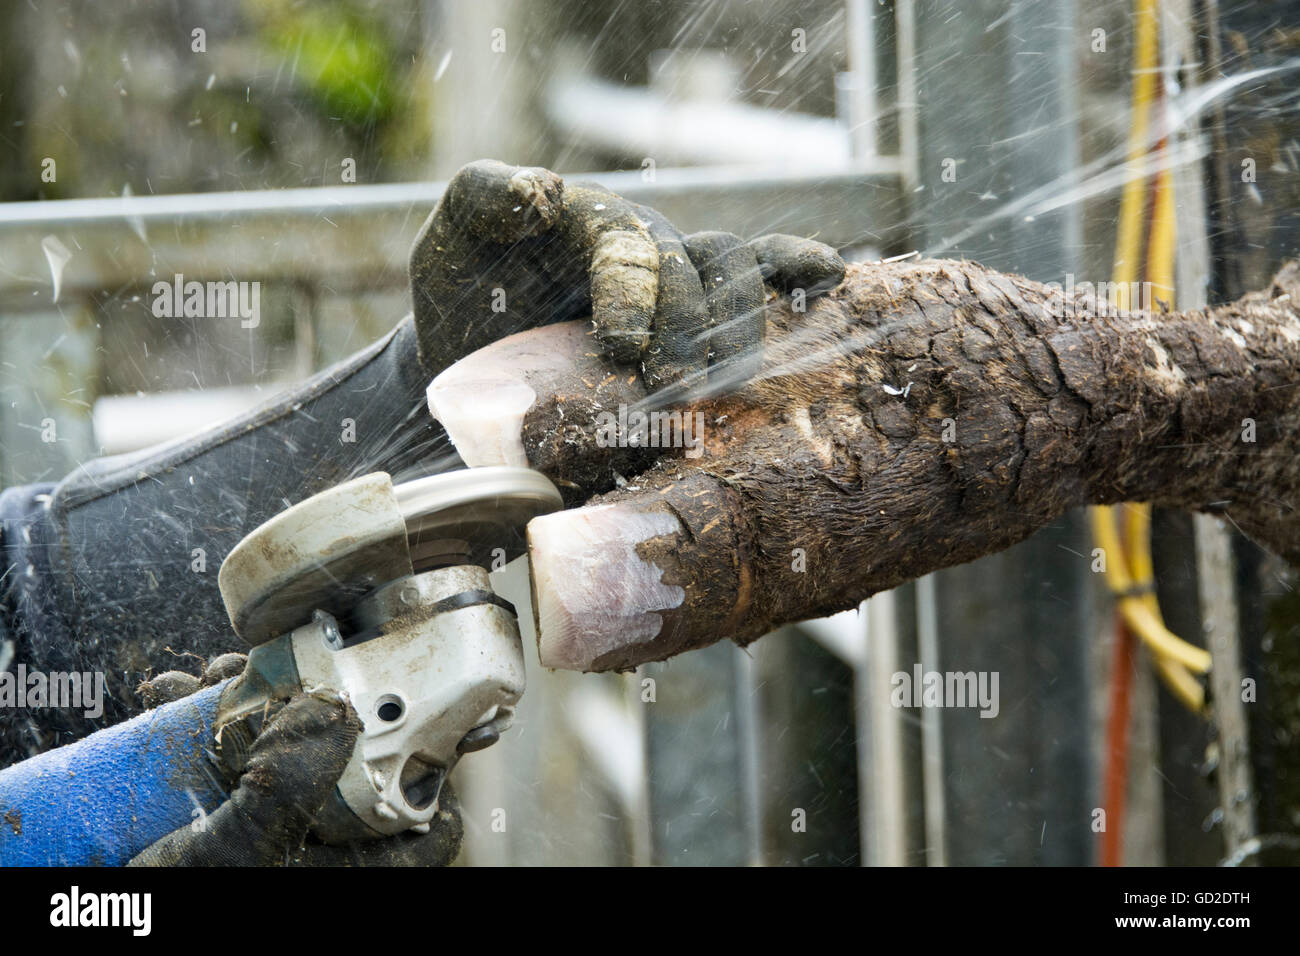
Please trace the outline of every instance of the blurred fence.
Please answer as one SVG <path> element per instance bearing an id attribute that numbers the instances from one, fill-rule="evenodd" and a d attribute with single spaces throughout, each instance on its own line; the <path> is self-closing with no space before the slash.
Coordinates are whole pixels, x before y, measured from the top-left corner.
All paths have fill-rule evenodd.
<path id="1" fill-rule="evenodd" d="M 441 191 L 441 183 L 412 184 L 0 204 L 0 313 L 8 366 L 0 388 L 9 390 L 0 439 L 8 450 L 0 467 L 5 482 L 40 480 L 60 473 L 92 449 L 113 453 L 166 436 L 165 418 L 194 415 L 188 431 L 234 411 L 375 339 L 409 309 L 405 262 L 412 239 Z M 638 172 L 595 177 L 623 195 L 653 203 L 686 230 L 725 226 L 743 234 L 784 231 L 818 236 L 834 244 L 879 248 L 891 237 L 864 224 L 899 222 L 897 176 L 886 159 L 869 168 L 812 178 L 742 169 L 659 170 L 650 183 Z M 204 281 L 260 282 L 262 322 L 249 331 L 234 323 L 208 323 L 202 330 L 184 321 L 157 319 L 149 313 L 148 293 L 156 281 Z M 166 392 L 161 400 L 140 399 L 137 407 L 111 397 Z M 102 398 L 99 439 L 91 433 L 92 408 Z M 193 388 L 225 390 L 196 400 Z M 48 441 L 50 422 L 58 438 Z"/>

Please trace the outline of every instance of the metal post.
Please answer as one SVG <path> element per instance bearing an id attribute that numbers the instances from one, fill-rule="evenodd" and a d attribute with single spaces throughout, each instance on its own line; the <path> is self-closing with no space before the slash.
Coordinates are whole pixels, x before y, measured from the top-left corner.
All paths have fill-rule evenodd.
<path id="1" fill-rule="evenodd" d="M 1248 723 L 1242 696 L 1244 678 L 1234 580 L 1234 565 L 1230 535 L 1219 519 L 1206 515 L 1196 515 L 1194 520 L 1202 622 L 1214 662 L 1210 676 L 1213 695 L 1213 718 L 1217 733 L 1218 769 L 1217 775 L 1226 855 L 1231 856 L 1255 835 L 1254 786 L 1250 755 Z"/>

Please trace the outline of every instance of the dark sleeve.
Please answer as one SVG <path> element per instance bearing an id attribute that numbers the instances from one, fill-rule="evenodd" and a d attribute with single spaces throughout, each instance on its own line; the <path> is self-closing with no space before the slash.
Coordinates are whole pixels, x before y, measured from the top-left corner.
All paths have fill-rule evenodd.
<path id="1" fill-rule="evenodd" d="M 187 438 L 132 454 L 87 462 L 52 488 L 16 489 L 6 493 L 5 557 L 13 582 L 3 615 L 22 664 L 47 672 L 103 673 L 106 692 L 102 716 L 90 720 L 73 708 L 0 712 L 0 760 L 14 758 L 16 741 L 38 741 L 40 749 L 65 744 L 143 711 L 136 689 L 141 680 L 170 669 L 197 673 L 206 659 L 245 647 L 231 628 L 218 587 L 218 569 L 227 552 L 247 533 L 283 509 L 339 482 L 381 469 L 401 479 L 450 465 L 454 456 L 426 404 L 427 377 L 418 362 L 414 329 L 409 316 L 379 342 L 236 418 Z"/>
<path id="2" fill-rule="evenodd" d="M 30 636 L 33 631 L 58 630 L 60 626 L 53 615 L 47 542 L 49 525 L 46 510 L 54 485 L 41 484 L 15 487 L 0 491 L 0 672 L 16 676 L 19 665 L 30 666 Z M 0 708 L 0 766 L 7 766 L 48 748 L 51 742 L 42 728 L 44 723 L 39 712 L 9 704 Z"/>

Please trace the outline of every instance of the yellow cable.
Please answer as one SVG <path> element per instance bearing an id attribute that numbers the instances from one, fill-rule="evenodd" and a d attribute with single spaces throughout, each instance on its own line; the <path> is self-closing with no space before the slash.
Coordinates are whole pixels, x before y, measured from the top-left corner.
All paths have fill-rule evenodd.
<path id="1" fill-rule="evenodd" d="M 1141 304 L 1158 313 L 1161 302 L 1171 310 L 1174 306 L 1174 255 L 1176 243 L 1176 229 L 1172 172 L 1165 168 L 1158 174 L 1152 214 L 1151 236 L 1148 248 L 1147 279 L 1150 284 L 1154 301 Z"/>
<path id="2" fill-rule="evenodd" d="M 1105 580 L 1110 590 L 1117 595 L 1122 595 L 1133 590 L 1133 585 L 1128 573 L 1128 563 L 1115 528 L 1113 510 L 1112 506 L 1094 506 L 1091 510 L 1090 515 L 1094 540 L 1103 553 Z"/>
<path id="3" fill-rule="evenodd" d="M 1124 542 L 1126 546 L 1127 563 L 1135 583 L 1140 588 L 1144 588 L 1154 582 L 1154 569 L 1150 543 L 1150 506 L 1144 503 L 1128 504 L 1124 509 Z M 1156 615 L 1160 617 L 1158 602 L 1152 590 L 1145 595 L 1148 604 Z"/>
<path id="4" fill-rule="evenodd" d="M 1172 694 L 1192 711 L 1204 710 L 1204 690 L 1191 672 L 1206 673 L 1211 665 L 1209 653 L 1174 636 L 1164 625 L 1154 590 L 1154 574 L 1150 548 L 1150 512 L 1147 504 L 1131 507 L 1126 511 L 1127 552 L 1118 534 L 1113 508 L 1092 508 L 1093 536 L 1105 555 L 1106 580 L 1126 624 L 1151 651 L 1157 672 Z M 1135 0 L 1136 25 L 1133 88 L 1127 158 L 1129 174 L 1122 196 L 1113 278 L 1118 288 L 1116 307 L 1126 309 L 1155 303 L 1132 303 L 1129 291 L 1138 278 L 1147 177 L 1145 173 L 1152 105 L 1157 93 L 1159 47 L 1158 0 Z M 1172 182 L 1168 169 L 1157 174 L 1146 270 L 1156 297 L 1173 307 L 1173 265 L 1176 234 Z"/>
<path id="5" fill-rule="evenodd" d="M 1142 599 L 1157 620 L 1164 625 L 1154 587 L 1154 569 L 1150 543 L 1150 505 L 1143 503 L 1125 506 L 1124 513 L 1128 564 L 1136 587 L 1142 594 Z M 1203 712 L 1205 708 L 1205 689 L 1186 667 L 1161 654 L 1153 654 L 1153 662 L 1159 675 L 1169 690 L 1185 707 L 1196 712 Z"/>
<path id="6" fill-rule="evenodd" d="M 1208 652 L 1179 638 L 1167 629 L 1140 598 L 1129 596 L 1120 599 L 1119 606 L 1126 623 L 1154 652 L 1182 665 L 1192 672 L 1202 674 L 1209 672 L 1211 664 L 1211 656 Z"/>
<path id="7" fill-rule="evenodd" d="M 1120 540 L 1114 521 L 1113 509 L 1107 506 L 1098 506 L 1091 511 L 1094 539 L 1103 552 L 1107 585 L 1117 598 L 1118 605 L 1126 624 L 1154 653 L 1195 673 L 1207 673 L 1210 668 L 1210 656 L 1208 652 L 1177 637 L 1164 626 L 1157 611 L 1152 610 L 1147 595 L 1137 593 L 1137 589 L 1144 585 L 1131 577 L 1128 556 Z"/>
<path id="8" fill-rule="evenodd" d="M 1198 664 L 1180 662 L 1172 656 L 1161 654 L 1155 656 L 1156 669 L 1172 693 L 1194 710 L 1204 711 L 1205 690 L 1188 671 L 1188 667 L 1200 673 L 1208 671 L 1211 659 L 1209 654 L 1177 638 L 1165 628 L 1154 589 L 1154 571 L 1150 545 L 1150 506 L 1136 503 L 1125 510 L 1126 541 L 1129 565 L 1136 587 L 1143 592 L 1142 602 L 1164 634 L 1162 638 L 1174 642 Z M 1146 277 L 1155 300 L 1138 304 L 1156 309 L 1160 301 L 1170 309 L 1174 308 L 1176 232 L 1175 190 L 1171 171 L 1166 166 L 1156 174 L 1146 267 Z M 1140 65 L 1141 77 L 1151 79 L 1150 84 L 1144 84 L 1143 96 L 1148 96 L 1156 91 L 1157 63 L 1149 61 Z M 1153 46 L 1158 43 L 1158 30 L 1153 29 L 1142 38 L 1142 42 Z M 1168 147 L 1167 131 L 1161 127 L 1158 138 Z M 1146 24 L 1155 25 L 1154 7 Z M 1147 47 L 1145 54 L 1150 57 L 1154 51 Z M 1163 124 L 1163 114 L 1155 119 Z M 1148 647 L 1152 645 L 1147 634 Z"/>
<path id="9" fill-rule="evenodd" d="M 1205 690 L 1201 683 L 1184 667 L 1160 655 L 1153 655 L 1153 663 L 1162 681 L 1171 694 L 1187 709 L 1202 715 L 1206 714 Z"/>
<path id="10" fill-rule="evenodd" d="M 1135 281 L 1139 262 L 1144 210 L 1146 177 L 1144 171 L 1148 144 L 1149 108 L 1155 96 L 1158 61 L 1158 0 L 1135 0 L 1136 25 L 1133 88 L 1127 156 L 1128 176 L 1122 195 L 1113 279 L 1120 285 L 1118 307 L 1125 310 L 1131 307 L 1128 297 L 1129 284 Z"/>

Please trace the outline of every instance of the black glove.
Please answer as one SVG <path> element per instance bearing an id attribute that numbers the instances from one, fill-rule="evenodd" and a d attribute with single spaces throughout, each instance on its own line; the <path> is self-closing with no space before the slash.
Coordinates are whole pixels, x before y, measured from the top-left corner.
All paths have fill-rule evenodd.
<path id="1" fill-rule="evenodd" d="M 593 183 L 567 183 L 551 171 L 484 160 L 465 165 L 456 175 L 413 246 L 410 271 L 420 355 L 427 370 L 440 372 L 459 358 L 513 332 L 591 314 L 596 338 L 615 362 L 640 366 L 650 387 L 702 379 L 712 367 L 725 366 L 738 381 L 757 366 L 764 329 L 765 278 L 780 290 L 803 288 L 812 296 L 840 284 L 846 266 L 835 251 L 821 242 L 774 234 L 747 244 L 728 233 L 703 233 L 685 238 L 657 211 L 634 204 Z"/>
<path id="2" fill-rule="evenodd" d="M 149 846 L 131 861 L 131 866 L 254 866 L 277 865 L 336 866 L 438 866 L 450 864 L 459 853 L 463 832 L 456 795 L 445 782 L 438 799 L 438 809 L 426 834 L 409 833 L 342 846 L 323 845 L 311 837 L 312 825 L 345 769 L 362 726 L 350 702 L 332 691 L 318 691 L 283 701 L 253 743 L 247 765 L 227 801 L 200 821 L 181 827 Z M 245 661 L 241 654 L 219 656 L 200 677 L 168 671 L 139 687 L 148 707 L 166 704 L 239 673 Z"/>

